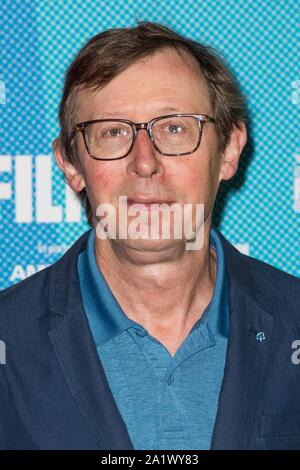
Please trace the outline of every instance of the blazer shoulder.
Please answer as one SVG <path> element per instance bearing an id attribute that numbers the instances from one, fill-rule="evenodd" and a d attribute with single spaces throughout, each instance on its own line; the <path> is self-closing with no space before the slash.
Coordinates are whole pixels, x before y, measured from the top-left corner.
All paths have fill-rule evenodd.
<path id="1" fill-rule="evenodd" d="M 240 252 L 237 247 L 224 237 L 220 231 L 221 239 L 223 243 L 225 258 L 225 265 L 230 284 L 240 289 L 250 298 L 255 301 L 267 312 L 274 318 L 278 320 L 280 324 L 288 322 L 293 323 L 293 319 L 295 319 L 300 329 L 300 280 L 298 277 L 280 269 L 271 264 Z"/>
<path id="2" fill-rule="evenodd" d="M 229 274 L 238 278 L 238 280 L 245 278 L 247 282 L 251 281 L 251 276 L 255 279 L 257 284 L 264 287 L 266 291 L 275 289 L 273 290 L 280 292 L 286 292 L 293 291 L 295 295 L 300 297 L 300 278 L 285 271 L 269 263 L 249 255 L 247 255 L 239 251 L 236 246 L 229 241 L 219 230 L 217 230 L 222 242 L 227 266 Z"/>
<path id="3" fill-rule="evenodd" d="M 53 264 L 19 282 L 0 291 L 0 319 L 7 315 L 11 317 L 14 313 L 21 312 L 25 313 L 30 312 L 36 313 L 42 309 L 49 291 L 50 275 L 51 271 L 53 268 Z"/>
<path id="4" fill-rule="evenodd" d="M 299 333 L 300 331 L 300 280 L 298 277 L 288 273 L 270 264 L 247 255 L 242 255 L 248 264 L 259 288 L 260 294 L 264 300 L 268 311 L 272 312 L 272 316 L 276 317 L 284 329 L 287 323 L 293 323 L 293 318 L 296 322 Z"/>
<path id="5" fill-rule="evenodd" d="M 273 265 L 266 262 L 250 256 L 249 255 L 241 254 L 244 259 L 249 265 L 252 272 L 256 278 L 258 282 L 263 283 L 267 283 L 271 285 L 275 289 L 283 290 L 288 291 L 294 291 L 300 297 L 300 278 L 285 271 Z"/>
<path id="6" fill-rule="evenodd" d="M 15 313 L 20 314 L 32 315 L 36 316 L 44 310 L 46 311 L 49 307 L 49 295 L 53 289 L 52 285 L 52 281 L 55 277 L 63 284 L 62 289 L 67 288 L 73 273 L 76 268 L 76 260 L 79 253 L 85 246 L 89 232 L 84 232 L 74 243 L 55 263 L 30 276 L 14 285 L 0 291 L 0 319 L 9 315 L 10 317 Z"/>

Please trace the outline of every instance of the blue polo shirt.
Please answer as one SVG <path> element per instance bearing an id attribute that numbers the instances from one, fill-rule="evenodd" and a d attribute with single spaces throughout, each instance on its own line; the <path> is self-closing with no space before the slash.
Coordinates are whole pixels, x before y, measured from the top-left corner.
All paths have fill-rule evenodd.
<path id="1" fill-rule="evenodd" d="M 222 245 L 217 232 L 211 227 L 210 242 L 217 255 L 217 271 L 213 297 L 201 317 L 195 324 L 173 357 L 162 343 L 148 333 L 142 325 L 128 318 L 115 298 L 97 264 L 94 248 L 95 230 L 90 231 L 87 247 L 78 257 L 78 266 L 81 290 L 84 307 L 99 356 L 106 374 L 113 396 L 125 423 L 134 448 L 149 450 L 193 450 L 210 448 L 224 368 L 228 335 L 228 292 Z"/>

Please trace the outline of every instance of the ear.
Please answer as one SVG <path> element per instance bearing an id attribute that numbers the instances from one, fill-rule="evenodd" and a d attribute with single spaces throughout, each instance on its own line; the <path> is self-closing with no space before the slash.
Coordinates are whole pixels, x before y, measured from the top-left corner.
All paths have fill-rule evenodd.
<path id="1" fill-rule="evenodd" d="M 80 192 L 85 186 L 85 182 L 83 176 L 77 168 L 70 162 L 65 159 L 62 155 L 59 143 L 59 138 L 55 138 L 52 144 L 53 151 L 55 158 L 57 164 L 63 172 L 66 178 L 68 185 L 76 192 Z"/>
<path id="2" fill-rule="evenodd" d="M 219 175 L 219 182 L 222 180 L 228 180 L 234 176 L 237 170 L 241 153 L 247 141 L 247 135 L 246 126 L 242 123 L 239 127 L 235 126 L 231 134 L 230 140 L 225 149 L 222 155 L 222 162 Z"/>

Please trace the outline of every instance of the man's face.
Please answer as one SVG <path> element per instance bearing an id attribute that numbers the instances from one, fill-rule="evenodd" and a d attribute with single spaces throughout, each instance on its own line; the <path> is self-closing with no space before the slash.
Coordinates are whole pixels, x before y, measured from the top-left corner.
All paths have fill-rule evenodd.
<path id="1" fill-rule="evenodd" d="M 146 130 L 139 131 L 133 148 L 126 158 L 114 161 L 98 161 L 91 158 L 86 151 L 82 136 L 78 132 L 77 139 L 78 156 L 80 160 L 82 179 L 74 190 L 86 189 L 94 215 L 99 204 L 110 203 L 117 209 L 120 195 L 135 199 L 141 198 L 156 199 L 176 202 L 182 205 L 187 203 L 196 204 L 204 204 L 204 215 L 206 221 L 210 216 L 221 177 L 220 171 L 222 159 L 218 151 L 218 143 L 214 123 L 205 123 L 200 146 L 193 154 L 173 157 L 160 155 L 152 145 Z M 99 91 L 81 90 L 78 94 L 78 103 L 76 123 L 101 118 L 123 118 L 137 122 L 146 122 L 158 116 L 175 113 L 191 113 L 212 115 L 212 110 L 206 86 L 192 58 L 186 55 L 184 58 L 173 49 L 165 49 L 143 59 L 132 65 Z M 142 249 L 150 245 L 143 241 L 121 240 L 125 244 L 131 244 Z M 176 241 L 165 240 L 164 244 L 181 243 Z M 161 248 L 163 242 L 156 241 L 156 246 Z"/>

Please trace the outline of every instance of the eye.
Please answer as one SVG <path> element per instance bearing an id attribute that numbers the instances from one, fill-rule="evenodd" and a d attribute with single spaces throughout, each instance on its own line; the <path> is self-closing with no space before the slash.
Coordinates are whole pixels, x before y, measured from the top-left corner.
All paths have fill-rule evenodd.
<path id="1" fill-rule="evenodd" d="M 170 124 L 168 127 L 168 129 L 171 133 L 176 134 L 180 133 L 183 129 L 183 127 L 179 125 L 175 124 Z"/>
<path id="2" fill-rule="evenodd" d="M 183 134 L 184 134 L 187 129 L 186 124 L 189 124 L 184 122 L 183 123 L 183 119 L 161 119 L 163 120 L 157 122 L 156 127 L 157 132 L 158 132 L 165 135 L 166 136 L 179 136 Z"/>
<path id="3" fill-rule="evenodd" d="M 127 135 L 127 131 L 125 129 L 121 128 L 110 128 L 109 130 L 104 133 L 108 132 L 109 136 L 114 137 L 118 136 L 122 136 Z"/>

